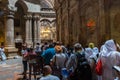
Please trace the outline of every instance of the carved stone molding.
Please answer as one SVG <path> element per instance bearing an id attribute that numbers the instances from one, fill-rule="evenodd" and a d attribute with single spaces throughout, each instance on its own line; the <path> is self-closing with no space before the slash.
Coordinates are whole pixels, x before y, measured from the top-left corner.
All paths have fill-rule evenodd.
<path id="1" fill-rule="evenodd" d="M 6 16 L 8 18 L 13 18 L 14 20 L 14 12 L 11 12 L 11 11 L 7 13 Z"/>

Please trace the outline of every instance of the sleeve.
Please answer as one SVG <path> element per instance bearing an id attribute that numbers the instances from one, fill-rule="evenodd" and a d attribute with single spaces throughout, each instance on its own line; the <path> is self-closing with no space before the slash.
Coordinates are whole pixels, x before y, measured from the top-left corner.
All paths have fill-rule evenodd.
<path id="1" fill-rule="evenodd" d="M 51 60 L 53 62 L 55 62 L 55 54 Z"/>
<path id="2" fill-rule="evenodd" d="M 42 55 L 41 55 L 44 59 L 45 57 L 46 51 L 43 51 Z"/>

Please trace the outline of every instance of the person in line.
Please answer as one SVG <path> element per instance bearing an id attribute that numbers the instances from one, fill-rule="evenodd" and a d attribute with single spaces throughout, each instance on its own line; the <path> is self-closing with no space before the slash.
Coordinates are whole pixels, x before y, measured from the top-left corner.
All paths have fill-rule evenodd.
<path id="1" fill-rule="evenodd" d="M 52 75 L 52 70 L 50 66 L 48 65 L 47 65 L 43 67 L 43 76 L 38 80 L 61 80 L 56 76 Z"/>
<path id="2" fill-rule="evenodd" d="M 85 56 L 89 63 L 92 71 L 92 76 L 93 80 L 97 80 L 97 76 L 95 72 L 96 62 L 97 58 L 92 49 L 90 48 L 85 48 Z"/>
<path id="3" fill-rule="evenodd" d="M 50 44 L 48 49 L 44 51 L 43 52 L 41 56 L 43 57 L 45 65 L 50 65 L 50 61 L 53 57 L 55 55 L 55 51 L 54 46 L 53 44 Z"/>
<path id="4" fill-rule="evenodd" d="M 116 77 L 113 71 L 112 67 L 116 65 L 119 66 L 120 66 L 120 52 L 117 51 L 117 47 L 115 42 L 112 38 L 111 40 L 107 40 L 105 43 L 103 48 L 104 52 L 105 53 L 100 52 L 100 56 L 101 55 L 99 59 L 101 59 L 102 65 L 102 80 L 114 80 Z"/>
<path id="5" fill-rule="evenodd" d="M 40 43 L 36 43 L 36 46 L 35 51 L 38 56 L 41 56 L 41 50 Z"/>
<path id="6" fill-rule="evenodd" d="M 67 57 L 63 52 L 63 50 L 61 46 L 57 45 L 56 44 L 55 49 L 56 53 L 51 60 L 52 64 L 56 64 L 51 66 L 54 66 L 57 68 L 55 70 L 54 67 L 53 68 L 54 71 L 52 72 L 61 79 L 62 79 L 61 73 L 61 69 L 67 67 L 65 65 L 67 61 Z"/>
<path id="7" fill-rule="evenodd" d="M 91 68 L 86 58 L 85 57 L 85 52 L 84 52 L 81 44 L 80 43 L 76 43 L 74 46 L 74 52 L 75 50 L 74 54 L 71 55 L 68 61 L 66 67 L 67 67 L 67 71 L 68 70 L 72 69 L 72 75 L 69 76 L 69 80 L 92 80 L 92 77 Z"/>
<path id="8" fill-rule="evenodd" d="M 23 71 L 22 73 L 24 76 L 23 77 L 25 80 L 27 76 L 26 75 L 28 68 L 27 59 L 28 58 L 24 56 L 27 54 L 27 47 L 28 46 L 24 45 L 23 44 L 21 52 L 22 58 L 23 67 Z"/>
<path id="9" fill-rule="evenodd" d="M 66 65 L 67 70 L 70 70 L 72 68 L 73 73 L 76 68 L 77 66 L 77 59 L 76 61 L 77 58 L 75 54 L 75 53 L 78 54 L 76 53 L 81 53 L 82 55 L 82 48 L 81 44 L 77 43 L 74 45 L 74 51 L 75 51 L 73 55 L 72 53 Z"/>

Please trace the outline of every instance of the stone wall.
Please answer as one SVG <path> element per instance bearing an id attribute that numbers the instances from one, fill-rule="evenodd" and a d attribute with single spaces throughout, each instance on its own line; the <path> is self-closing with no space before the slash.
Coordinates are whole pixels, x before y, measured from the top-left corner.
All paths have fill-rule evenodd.
<path id="1" fill-rule="evenodd" d="M 54 7 L 56 11 L 57 17 L 57 29 L 58 41 L 62 41 L 65 44 L 74 44 L 75 42 L 79 42 L 83 44 L 83 45 L 87 45 L 89 42 L 93 42 L 97 45 L 95 46 L 99 46 L 104 43 L 105 40 L 113 38 L 114 39 L 118 41 L 116 42 L 120 42 L 120 38 L 118 37 L 120 33 L 119 31 L 120 27 L 119 28 L 120 24 L 119 16 L 120 14 L 120 0 L 113 1 L 111 0 L 55 0 L 55 7 Z"/>

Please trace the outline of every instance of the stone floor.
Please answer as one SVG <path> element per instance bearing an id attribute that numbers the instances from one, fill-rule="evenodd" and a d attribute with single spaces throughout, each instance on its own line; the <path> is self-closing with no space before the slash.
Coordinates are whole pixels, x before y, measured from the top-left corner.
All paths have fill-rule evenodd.
<path id="1" fill-rule="evenodd" d="M 21 77 L 22 79 L 22 75 L 17 75 L 20 74 L 22 71 L 22 61 L 21 60 L 23 59 L 19 58 L 17 59 L 11 59 L 7 60 L 4 62 L 0 62 L 0 80 L 17 80 L 17 78 Z"/>
<path id="2" fill-rule="evenodd" d="M 20 57 L 16 58 L 18 59 L 13 59 L 14 57 L 11 59 L 6 60 L 6 62 L 4 62 L 0 61 L 0 80 L 22 80 L 23 75 L 19 75 L 21 74 L 23 70 L 22 65 L 22 58 Z M 32 80 L 34 80 L 33 78 Z"/>

